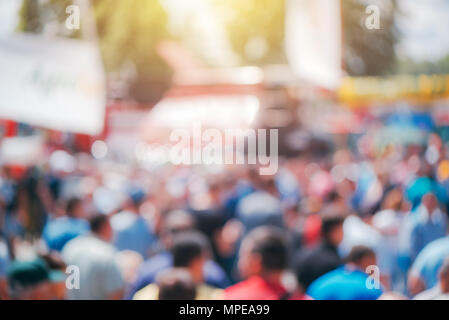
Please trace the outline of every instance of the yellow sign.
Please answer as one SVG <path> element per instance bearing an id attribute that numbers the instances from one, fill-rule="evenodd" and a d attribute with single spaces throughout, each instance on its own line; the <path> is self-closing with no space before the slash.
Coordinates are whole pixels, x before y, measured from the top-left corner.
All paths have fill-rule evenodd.
<path id="1" fill-rule="evenodd" d="M 394 101 L 406 100 L 412 102 L 428 102 L 449 97 L 449 75 L 424 75 L 418 76 L 403 75 L 385 78 L 375 77 L 350 77 L 344 78 L 338 91 L 338 96 L 340 101 L 353 107 L 363 104 L 396 102 Z"/>

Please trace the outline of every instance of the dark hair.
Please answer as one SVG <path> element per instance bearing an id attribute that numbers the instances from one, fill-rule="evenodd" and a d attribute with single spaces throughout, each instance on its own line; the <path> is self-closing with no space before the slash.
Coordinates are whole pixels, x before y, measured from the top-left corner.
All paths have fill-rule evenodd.
<path id="1" fill-rule="evenodd" d="M 108 221 L 108 216 L 103 214 L 97 213 L 98 214 L 94 214 L 89 220 L 90 228 L 93 233 L 98 233 L 101 229 Z"/>
<path id="2" fill-rule="evenodd" d="M 245 237 L 244 242 L 249 246 L 252 253 L 260 254 L 263 269 L 274 271 L 281 270 L 287 268 L 288 252 L 287 243 L 282 230 L 278 228 L 274 227 L 263 226 L 257 228 L 252 231 Z"/>
<path id="3" fill-rule="evenodd" d="M 196 296 L 196 286 L 194 281 L 192 277 L 189 272 L 183 269 L 170 269 L 165 271 L 160 275 L 157 276 L 156 283 L 159 289 L 158 298 L 160 300 L 194 300 Z"/>
<path id="4" fill-rule="evenodd" d="M 321 227 L 321 231 L 322 237 L 326 239 L 333 230 L 337 227 L 343 224 L 344 220 L 345 220 L 345 216 L 340 214 L 324 214 L 322 217 Z"/>
<path id="5" fill-rule="evenodd" d="M 375 254 L 374 250 L 366 246 L 360 245 L 359 245 L 352 247 L 352 248 L 347 256 L 345 260 L 347 264 L 348 263 L 358 263 L 364 258 L 368 256 L 375 256 Z"/>
<path id="6" fill-rule="evenodd" d="M 75 197 L 68 200 L 66 206 L 66 215 L 70 217 L 73 217 L 76 207 L 82 203 L 82 200 L 79 198 Z"/>
<path id="7" fill-rule="evenodd" d="M 173 267 L 187 267 L 196 259 L 203 255 L 206 255 L 210 253 L 210 245 L 208 240 L 206 236 L 201 233 L 197 231 L 185 231 L 175 235 L 173 239 L 173 245 L 171 250 L 173 257 Z"/>

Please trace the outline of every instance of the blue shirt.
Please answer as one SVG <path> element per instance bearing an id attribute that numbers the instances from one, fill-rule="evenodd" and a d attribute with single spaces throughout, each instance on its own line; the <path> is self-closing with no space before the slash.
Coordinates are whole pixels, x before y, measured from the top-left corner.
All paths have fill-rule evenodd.
<path id="1" fill-rule="evenodd" d="M 87 221 L 80 219 L 68 217 L 61 217 L 48 221 L 44 228 L 42 233 L 42 237 L 46 243 L 48 247 L 52 250 L 61 251 L 65 244 L 76 237 L 89 231 L 89 225 Z"/>
<path id="2" fill-rule="evenodd" d="M 444 213 L 439 210 L 431 214 L 428 213 L 425 207 L 420 206 L 417 212 L 419 215 L 416 219 L 411 229 L 410 240 L 411 250 L 410 254 L 413 260 L 425 246 L 431 242 L 445 236 L 447 227 L 447 223 L 446 218 Z"/>
<path id="3" fill-rule="evenodd" d="M 367 284 L 368 275 L 358 270 L 349 270 L 344 267 L 341 267 L 333 271 L 327 273 L 316 280 L 310 285 L 307 291 L 308 295 L 317 300 L 377 300 L 383 293 L 381 289 L 375 289 L 377 288 L 370 289 Z"/>
<path id="4" fill-rule="evenodd" d="M 429 244 L 420 252 L 411 268 L 411 273 L 420 277 L 424 282 L 427 288 L 431 288 L 435 286 L 438 282 L 438 272 L 445 258 L 449 257 L 449 236 L 434 241 Z"/>
<path id="5" fill-rule="evenodd" d="M 114 215 L 111 219 L 111 225 L 114 231 L 114 244 L 118 251 L 127 250 L 131 250 L 137 252 L 142 255 L 143 259 L 149 257 L 150 250 L 156 241 L 156 238 L 146 220 L 140 216 L 134 213 L 126 211 L 124 211 Z"/>
<path id="6" fill-rule="evenodd" d="M 156 277 L 159 272 L 169 269 L 173 266 L 173 256 L 168 252 L 162 252 L 144 262 L 138 272 L 137 279 L 131 286 L 131 287 L 126 295 L 127 299 L 131 299 L 135 293 L 149 284 L 154 283 Z M 230 283 L 223 269 L 215 262 L 209 259 L 204 265 L 203 270 L 205 283 L 218 288 L 225 288 L 230 285 Z"/>
<path id="7" fill-rule="evenodd" d="M 265 191 L 255 191 L 241 199 L 238 204 L 236 210 L 236 218 L 245 226 L 245 233 L 260 226 L 267 225 L 272 225 L 282 227 L 283 225 L 282 210 L 281 201 L 277 198 Z"/>
<path id="8" fill-rule="evenodd" d="M 416 256 L 413 256 L 412 251 L 412 233 L 415 226 L 419 223 L 420 217 L 420 207 L 416 207 L 408 214 L 404 217 L 399 228 L 398 233 L 398 265 L 402 271 L 406 273 L 409 269 Z"/>

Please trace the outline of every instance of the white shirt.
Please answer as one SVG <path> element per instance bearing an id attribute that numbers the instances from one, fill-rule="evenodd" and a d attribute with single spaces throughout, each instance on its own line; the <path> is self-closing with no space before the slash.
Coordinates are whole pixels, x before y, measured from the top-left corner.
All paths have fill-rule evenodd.
<path id="1" fill-rule="evenodd" d="M 87 234 L 76 238 L 68 242 L 65 246 L 61 254 L 63 259 L 68 266 L 71 265 L 78 267 L 79 271 L 79 289 L 74 288 L 66 290 L 68 299 L 80 300 L 89 300 L 94 299 L 103 300 L 108 298 L 110 294 L 118 291 L 124 287 L 124 282 L 120 270 L 116 261 L 116 249 L 110 244 L 91 234 Z"/>

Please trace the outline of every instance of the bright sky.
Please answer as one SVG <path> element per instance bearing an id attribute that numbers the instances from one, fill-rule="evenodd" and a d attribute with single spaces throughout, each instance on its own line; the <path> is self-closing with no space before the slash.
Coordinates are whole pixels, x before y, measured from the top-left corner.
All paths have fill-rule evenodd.
<path id="1" fill-rule="evenodd" d="M 169 14 L 169 20 L 174 32 L 180 34 L 184 37 L 189 37 L 185 40 L 192 44 L 202 52 L 207 61 L 213 65 L 222 66 L 234 65 L 237 62 L 227 37 L 225 28 L 218 18 L 217 13 L 214 9 L 210 0 L 160 0 L 163 5 Z M 194 22 L 190 29 L 182 31 L 185 27 L 190 18 Z"/>
<path id="2" fill-rule="evenodd" d="M 18 0 L 0 0 L 0 35 L 8 34 L 13 31 L 16 26 L 18 21 L 18 17 L 17 12 L 22 2 Z"/>
<path id="3" fill-rule="evenodd" d="M 398 54 L 402 57 L 406 56 L 418 60 L 437 60 L 449 54 L 449 0 L 398 0 L 403 13 L 398 22 L 399 27 L 403 33 L 403 39 L 397 49 Z M 174 22 L 179 18 L 185 18 L 193 13 L 198 20 L 198 29 L 204 31 L 203 35 L 198 34 L 198 42 L 209 42 L 209 48 L 214 52 L 217 60 L 225 59 L 230 57 L 220 56 L 219 52 L 223 53 L 228 51 L 228 45 L 224 38 L 223 29 L 211 13 L 210 3 L 206 0 L 163 0 L 162 2 L 174 17 Z M 13 31 L 17 24 L 17 11 L 21 4 L 21 0 L 0 0 L 0 36 L 7 34 Z"/>
<path id="4" fill-rule="evenodd" d="M 399 0 L 400 6 L 404 12 L 402 17 L 399 19 L 398 24 L 403 33 L 404 38 L 397 49 L 399 55 L 403 56 L 407 56 L 417 60 L 428 60 L 432 61 L 440 59 L 449 54 L 449 0 Z"/>

